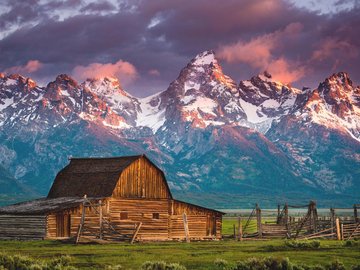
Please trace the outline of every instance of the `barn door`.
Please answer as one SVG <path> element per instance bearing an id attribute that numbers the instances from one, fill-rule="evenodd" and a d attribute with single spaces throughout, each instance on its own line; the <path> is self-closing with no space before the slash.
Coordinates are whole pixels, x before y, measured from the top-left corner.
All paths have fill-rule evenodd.
<path id="1" fill-rule="evenodd" d="M 56 215 L 56 237 L 70 237 L 70 233 L 71 221 L 70 223 L 71 218 L 70 214 L 69 214 L 60 213 Z"/>
<path id="2" fill-rule="evenodd" d="M 211 215 L 208 215 L 207 218 L 207 236 L 212 236 L 216 235 L 216 217 Z"/>

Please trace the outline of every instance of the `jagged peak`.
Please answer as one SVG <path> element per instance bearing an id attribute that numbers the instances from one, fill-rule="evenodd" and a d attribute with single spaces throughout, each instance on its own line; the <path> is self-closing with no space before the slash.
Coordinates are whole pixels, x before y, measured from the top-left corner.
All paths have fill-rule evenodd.
<path id="1" fill-rule="evenodd" d="M 345 86 L 352 86 L 352 82 L 350 78 L 348 73 L 346 72 L 338 72 L 333 74 L 328 78 L 325 80 L 329 80 L 327 81 L 331 82 L 344 85 Z"/>
<path id="2" fill-rule="evenodd" d="M 77 81 L 70 76 L 66 74 L 61 74 L 57 76 L 54 82 L 54 83 L 59 84 L 65 83 L 66 84 L 72 85 L 73 87 L 77 87 L 78 85 Z"/>
<path id="3" fill-rule="evenodd" d="M 0 72 L 0 79 L 2 79 L 6 77 L 6 75 L 5 74 Z"/>
<path id="4" fill-rule="evenodd" d="M 211 65 L 212 63 L 213 65 L 218 64 L 218 63 L 217 59 L 216 59 L 214 51 L 210 50 L 209 50 L 202 52 L 197 55 L 191 60 L 190 64 L 197 66 Z"/>

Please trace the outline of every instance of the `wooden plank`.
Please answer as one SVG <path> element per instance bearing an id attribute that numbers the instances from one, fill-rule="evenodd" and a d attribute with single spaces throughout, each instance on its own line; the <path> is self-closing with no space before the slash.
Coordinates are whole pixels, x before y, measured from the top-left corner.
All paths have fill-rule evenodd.
<path id="1" fill-rule="evenodd" d="M 141 221 L 137 226 L 137 227 L 133 236 L 131 240 L 131 244 L 133 244 L 139 232 L 142 225 Z"/>
<path id="2" fill-rule="evenodd" d="M 188 243 L 190 243 L 190 238 L 188 224 L 187 217 L 186 213 L 183 213 L 183 218 L 184 226 L 186 241 Z"/>

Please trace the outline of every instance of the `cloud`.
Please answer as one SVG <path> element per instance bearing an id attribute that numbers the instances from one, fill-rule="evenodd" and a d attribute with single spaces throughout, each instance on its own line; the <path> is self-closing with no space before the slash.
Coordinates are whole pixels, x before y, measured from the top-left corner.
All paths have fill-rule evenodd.
<path id="1" fill-rule="evenodd" d="M 221 46 L 218 50 L 218 56 L 228 62 L 236 62 L 245 63 L 261 71 L 268 70 L 276 80 L 279 80 L 285 83 L 290 83 L 298 80 L 305 75 L 305 68 L 294 61 L 288 60 L 282 55 L 279 56 L 275 55 L 275 50 L 282 46 L 284 40 L 296 38 L 301 32 L 304 26 L 300 23 L 291 23 L 282 30 L 278 30 L 274 32 L 256 37 L 247 42 L 241 40 L 233 44 Z"/>
<path id="2" fill-rule="evenodd" d="M 79 80 L 84 80 L 88 78 L 93 78 L 97 79 L 105 77 L 114 77 L 119 79 L 122 84 L 127 85 L 134 81 L 138 77 L 138 73 L 134 65 L 128 62 L 119 59 L 116 63 L 104 63 L 106 64 L 98 63 L 92 63 L 86 66 L 79 65 L 74 68 L 72 72 L 72 75 Z"/>
<path id="3" fill-rule="evenodd" d="M 356 57 L 359 53 L 358 48 L 351 44 L 347 41 L 343 40 L 338 40 L 337 38 L 331 37 L 324 40 L 319 44 L 318 49 L 315 50 L 312 55 L 312 59 L 318 61 L 322 61 L 329 58 L 330 57 L 336 57 L 340 55 L 342 56 L 351 57 Z"/>
<path id="4" fill-rule="evenodd" d="M 331 68 L 348 71 L 354 83 L 360 82 L 360 36 L 358 32 L 360 5 L 327 15 L 318 13 L 291 3 L 287 0 L 196 0 L 169 1 L 165 0 L 137 0 L 129 1 L 107 0 L 96 1 L 90 0 L 31 0 L 27 1 L 7 0 L 5 6 L 0 12 L 0 71 L 12 66 L 20 66 L 24 64 L 24 59 L 35 59 L 47 65 L 34 74 L 34 79 L 52 78 L 61 73 L 71 73 L 77 65 L 86 67 L 94 63 L 113 63 L 118 59 L 125 59 L 136 67 L 139 76 L 128 89 L 135 95 L 143 96 L 165 89 L 178 75 L 180 70 L 197 54 L 202 51 L 212 49 L 219 55 L 220 47 L 228 48 L 223 53 L 221 64 L 225 73 L 237 81 L 247 79 L 266 69 L 287 81 L 302 78 L 292 85 L 299 87 L 305 86 L 316 87 L 319 82 L 332 73 Z M 155 68 L 160 72 L 159 77 L 148 71 Z M 306 75 L 301 77 L 305 69 Z"/>
<path id="5" fill-rule="evenodd" d="M 5 69 L 4 72 L 10 74 L 17 73 L 22 74 L 26 74 L 33 73 L 37 71 L 43 67 L 43 63 L 37 60 L 29 60 L 25 65 L 19 66 L 15 66 Z"/>
<path id="6" fill-rule="evenodd" d="M 148 72 L 149 75 L 156 76 L 160 76 L 160 74 L 159 70 L 155 69 L 150 69 Z"/>

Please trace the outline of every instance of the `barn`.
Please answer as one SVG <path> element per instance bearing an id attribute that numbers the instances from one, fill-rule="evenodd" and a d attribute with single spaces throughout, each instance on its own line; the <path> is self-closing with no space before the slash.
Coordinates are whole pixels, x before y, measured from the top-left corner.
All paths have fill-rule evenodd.
<path id="1" fill-rule="evenodd" d="M 57 239 L 72 238 L 78 241 L 83 238 L 98 239 L 117 241 L 127 240 L 132 241 L 142 241 L 191 240 L 220 239 L 223 213 L 219 211 L 184 202 L 174 199 L 172 195 L 163 172 L 144 155 L 103 158 L 71 158 L 69 164 L 58 173 L 47 197 L 31 201 L 11 205 L 0 208 L 0 239 Z"/>

